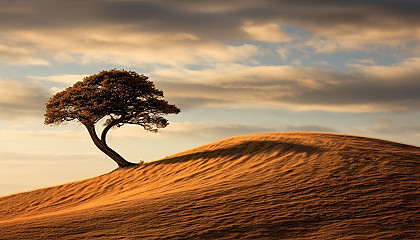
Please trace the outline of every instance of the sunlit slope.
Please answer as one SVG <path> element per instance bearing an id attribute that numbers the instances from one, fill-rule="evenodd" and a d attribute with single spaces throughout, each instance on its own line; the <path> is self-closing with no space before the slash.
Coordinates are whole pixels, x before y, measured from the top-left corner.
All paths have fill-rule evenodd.
<path id="1" fill-rule="evenodd" d="M 120 169 L 98 177 L 68 184 L 0 198 L 0 239 L 116 239 L 125 237 L 129 239 L 265 239 L 371 239 L 378 238 L 401 239 L 415 239 L 420 237 L 420 148 L 381 140 L 353 136 L 315 133 L 272 133 L 244 136 L 226 139 L 178 154 L 142 167 L 127 169 Z"/>

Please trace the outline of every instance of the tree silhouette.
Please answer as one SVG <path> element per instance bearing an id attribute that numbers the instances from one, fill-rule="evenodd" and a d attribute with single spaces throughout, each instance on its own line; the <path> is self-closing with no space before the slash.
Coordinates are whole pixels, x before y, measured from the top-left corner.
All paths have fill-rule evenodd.
<path id="1" fill-rule="evenodd" d="M 53 124 L 58 125 L 69 121 L 76 120 L 83 124 L 87 129 L 95 145 L 103 152 L 117 163 L 119 167 L 126 167 L 136 165 L 126 160 L 116 152 L 109 147 L 106 142 L 106 136 L 109 130 L 114 127 L 120 127 L 126 124 L 133 124 L 142 126 L 146 131 L 157 132 L 159 128 L 165 128 L 168 124 L 168 120 L 162 116 L 169 114 L 176 114 L 180 112 L 180 108 L 170 104 L 164 99 L 163 91 L 155 88 L 153 82 L 149 81 L 147 76 L 138 74 L 133 71 L 118 70 L 115 69 L 107 71 L 101 71 L 100 73 L 86 77 L 81 81 L 77 82 L 72 86 L 52 96 L 46 104 L 45 121 L 43 122 L 47 125 Z M 103 129 L 100 137 L 96 134 L 95 124 L 103 119 L 105 120 Z"/>

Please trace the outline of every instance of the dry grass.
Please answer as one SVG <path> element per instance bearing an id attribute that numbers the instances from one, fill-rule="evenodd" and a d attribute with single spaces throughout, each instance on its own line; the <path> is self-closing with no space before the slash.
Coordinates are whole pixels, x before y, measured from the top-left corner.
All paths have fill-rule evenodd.
<path id="1" fill-rule="evenodd" d="M 227 139 L 184 152 L 137 168 L 115 170 L 108 174 L 81 181 L 0 198 L 0 239 L 420 239 L 420 186 L 420 148 L 381 140 L 343 135 L 312 133 L 272 133 L 245 136 Z"/>

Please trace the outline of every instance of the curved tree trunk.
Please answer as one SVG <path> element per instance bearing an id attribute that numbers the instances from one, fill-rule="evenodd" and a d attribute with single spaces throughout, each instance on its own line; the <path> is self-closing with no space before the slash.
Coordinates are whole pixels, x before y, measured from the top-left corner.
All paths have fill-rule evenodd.
<path id="1" fill-rule="evenodd" d="M 91 138 L 96 146 L 103 152 L 117 163 L 119 167 L 124 168 L 122 167 L 127 167 L 132 166 L 137 164 L 133 163 L 132 163 L 126 160 L 116 152 L 107 145 L 105 140 L 106 134 L 108 131 L 112 126 L 108 125 L 103 131 L 101 139 L 100 140 L 96 133 L 95 126 L 92 124 L 84 124 L 87 129 Z"/>

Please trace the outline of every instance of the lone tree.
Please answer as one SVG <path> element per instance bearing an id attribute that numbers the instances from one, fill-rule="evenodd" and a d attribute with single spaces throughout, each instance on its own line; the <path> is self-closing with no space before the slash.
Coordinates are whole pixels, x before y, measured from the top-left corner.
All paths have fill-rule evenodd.
<path id="1" fill-rule="evenodd" d="M 45 121 L 45 125 L 58 125 L 69 121 L 76 120 L 83 124 L 87 129 L 95 145 L 103 152 L 117 163 L 119 167 L 126 167 L 136 165 L 126 160 L 116 152 L 109 147 L 106 142 L 106 136 L 109 130 L 113 127 L 120 127 L 126 124 L 133 124 L 142 126 L 146 131 L 157 132 L 159 128 L 165 128 L 168 124 L 168 120 L 162 116 L 169 114 L 176 114 L 180 112 L 180 108 L 170 104 L 164 99 L 163 91 L 156 89 L 154 84 L 144 75 L 140 75 L 133 71 L 116 70 L 114 69 L 86 77 L 81 81 L 77 82 L 72 86 L 52 96 L 46 104 Z M 98 137 L 94 125 L 104 118 L 104 127 L 100 137 Z"/>

